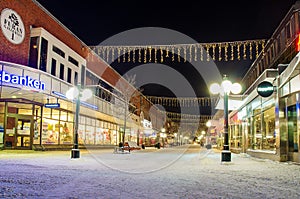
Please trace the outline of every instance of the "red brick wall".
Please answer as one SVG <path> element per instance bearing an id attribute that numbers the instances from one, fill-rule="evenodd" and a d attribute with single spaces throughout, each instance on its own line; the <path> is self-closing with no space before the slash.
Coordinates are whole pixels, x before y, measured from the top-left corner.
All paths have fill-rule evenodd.
<path id="1" fill-rule="evenodd" d="M 69 46 L 75 51 L 82 56 L 86 58 L 86 52 L 82 50 L 82 45 L 80 41 L 69 32 L 65 30 L 62 26 L 53 19 L 45 12 L 34 2 L 31 0 L 1 0 L 0 9 L 1 11 L 6 8 L 12 9 L 18 13 L 22 19 L 25 27 L 25 37 L 24 41 L 20 44 L 16 45 L 11 43 L 6 39 L 1 30 L 0 37 L 0 44 L 1 42 L 0 51 L 0 60 L 13 62 L 15 63 L 27 65 L 28 61 L 29 50 L 30 32 L 30 27 L 42 27 L 48 31 L 60 40 Z"/>

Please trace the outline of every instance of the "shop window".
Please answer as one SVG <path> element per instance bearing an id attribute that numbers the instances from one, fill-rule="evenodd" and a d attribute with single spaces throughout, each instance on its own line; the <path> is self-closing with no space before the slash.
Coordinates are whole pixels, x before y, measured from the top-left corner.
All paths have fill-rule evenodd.
<path id="1" fill-rule="evenodd" d="M 41 118 L 38 118 L 38 119 L 34 121 L 34 129 L 33 140 L 33 144 L 40 144 L 40 129 L 41 125 L 40 127 Z"/>
<path id="2" fill-rule="evenodd" d="M 104 144 L 111 144 L 111 133 L 109 129 L 103 129 L 103 134 L 104 138 L 103 136 L 104 140 Z"/>
<path id="3" fill-rule="evenodd" d="M 69 122 L 73 122 L 74 120 L 74 114 L 73 114 L 69 112 L 68 113 L 68 120 Z"/>
<path id="4" fill-rule="evenodd" d="M 78 143 L 80 144 L 84 144 L 85 142 L 85 134 L 86 136 L 85 129 L 85 125 L 79 124 L 78 127 Z"/>
<path id="5" fill-rule="evenodd" d="M 292 105 L 294 106 L 290 106 L 287 108 L 288 126 L 288 144 L 289 152 L 298 152 L 298 143 L 297 126 L 297 118 L 296 105 Z"/>
<path id="6" fill-rule="evenodd" d="M 85 119 L 87 119 L 83 116 L 79 116 L 79 123 L 84 124 L 85 124 Z"/>
<path id="7" fill-rule="evenodd" d="M 63 111 L 60 112 L 61 116 L 60 114 L 60 120 L 63 121 L 67 121 L 67 112 Z"/>
<path id="8" fill-rule="evenodd" d="M 52 119 L 57 119 L 58 121 L 60 117 L 59 116 L 59 110 L 52 109 Z"/>
<path id="9" fill-rule="evenodd" d="M 96 129 L 96 136 L 95 140 L 96 138 L 96 143 L 94 144 L 104 144 L 104 140 L 103 129 L 98 126 Z"/>
<path id="10" fill-rule="evenodd" d="M 59 121 L 57 120 L 53 120 L 44 118 L 42 124 L 42 144 L 58 144 L 58 140 L 60 128 Z"/>
<path id="11" fill-rule="evenodd" d="M 86 125 L 91 125 L 91 119 L 87 117 L 86 120 Z"/>
<path id="12" fill-rule="evenodd" d="M 49 108 L 44 108 L 43 111 L 43 117 L 46 118 L 51 118 L 51 110 L 53 109 Z"/>
<path id="13" fill-rule="evenodd" d="M 273 107 L 263 112 L 263 119 L 262 126 L 263 124 L 262 131 L 262 149 L 267 150 L 275 150 L 275 139 L 276 141 L 275 135 L 276 137 L 275 128 L 275 107 Z"/>
<path id="14" fill-rule="evenodd" d="M 85 144 L 95 144 L 95 127 L 91 126 L 88 126 L 87 124 L 86 129 L 86 135 Z"/>
<path id="15" fill-rule="evenodd" d="M 259 114 L 253 117 L 253 139 L 252 146 L 253 144 L 252 148 L 255 149 L 262 149 L 262 140 L 261 123 L 261 114 Z"/>
<path id="16" fill-rule="evenodd" d="M 72 144 L 73 138 L 73 123 L 69 122 L 61 122 L 60 133 L 60 144 Z"/>
<path id="17" fill-rule="evenodd" d="M 31 115 L 33 114 L 32 109 L 32 104 L 28 104 L 14 103 L 8 103 L 8 111 L 9 113 L 13 113 L 27 115 Z"/>

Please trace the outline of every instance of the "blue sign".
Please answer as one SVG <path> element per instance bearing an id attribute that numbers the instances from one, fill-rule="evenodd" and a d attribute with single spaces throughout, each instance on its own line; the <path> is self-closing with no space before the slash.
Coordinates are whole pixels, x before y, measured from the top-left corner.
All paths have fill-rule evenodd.
<path id="1" fill-rule="evenodd" d="M 60 108 L 60 104 L 58 103 L 48 103 L 44 105 L 46 108 Z"/>
<path id="2" fill-rule="evenodd" d="M 11 74 L 5 71 L 0 71 L 0 81 L 4 83 L 7 83 L 21 85 L 28 87 L 29 87 L 40 90 L 45 90 L 45 86 L 46 86 L 44 82 L 34 79 L 28 76 L 21 76 L 13 74 Z"/>

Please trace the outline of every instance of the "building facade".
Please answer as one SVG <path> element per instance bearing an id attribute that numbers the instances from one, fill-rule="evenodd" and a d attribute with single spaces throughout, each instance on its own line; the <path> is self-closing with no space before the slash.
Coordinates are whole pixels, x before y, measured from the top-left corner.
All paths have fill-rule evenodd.
<path id="1" fill-rule="evenodd" d="M 299 55 L 300 45 L 299 41 L 300 19 L 300 2 L 294 4 L 266 44 L 264 49 L 250 67 L 243 79 L 242 85 L 247 89 L 243 94 L 243 99 L 239 108 L 231 112 L 229 116 L 229 131 L 230 147 L 232 151 L 242 152 L 247 153 L 255 157 L 266 158 L 279 161 L 289 161 L 300 162 L 299 142 L 300 142 L 300 104 L 299 94 L 300 90 Z M 263 82 L 268 82 L 274 85 L 270 88 L 272 91 L 269 96 L 261 95 L 258 86 Z"/>
<path id="2" fill-rule="evenodd" d="M 78 124 L 78 141 L 81 146 L 111 146 L 116 145 L 124 139 L 144 143 L 140 139 L 143 135 L 143 127 L 140 120 L 140 114 L 146 115 L 145 119 L 152 120 L 147 113 L 152 104 L 126 80 L 95 53 L 83 42 L 36 1 L 32 0 L 15 1 L 3 0 L 0 5 L 1 18 L 0 47 L 0 88 L 0 149 L 32 149 L 58 147 L 72 147 L 74 138 L 75 101 L 68 99 L 66 93 L 71 87 L 90 88 L 93 92 L 93 96 L 85 101 L 81 101 Z M 128 98 L 124 97 L 125 90 L 138 93 Z M 159 111 L 153 118 L 162 118 Z M 154 127 L 161 125 L 163 121 L 157 123 Z M 127 89 L 123 90 L 118 85 L 121 85 Z"/>

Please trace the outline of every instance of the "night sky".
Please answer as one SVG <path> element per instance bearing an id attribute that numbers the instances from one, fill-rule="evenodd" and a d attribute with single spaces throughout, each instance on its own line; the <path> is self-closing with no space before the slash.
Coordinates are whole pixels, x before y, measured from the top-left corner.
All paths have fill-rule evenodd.
<path id="1" fill-rule="evenodd" d="M 108 1 L 84 0 L 86 1 L 56 0 L 37 0 L 43 6 L 87 45 L 94 46 L 114 35 L 124 31 L 136 28 L 149 27 L 159 27 L 166 28 L 178 31 L 192 38 L 199 43 L 239 41 L 257 39 L 269 39 L 279 24 L 296 0 L 269 0 L 247 1 L 205 1 L 205 3 L 187 0 L 178 2 L 172 1 Z M 240 80 L 251 64 L 253 60 L 241 61 L 215 62 L 222 73 L 230 75 L 234 81 Z M 208 89 L 203 87 L 199 87 L 199 82 L 201 82 L 201 76 L 195 72 L 189 63 L 182 64 L 170 63 L 170 66 L 182 73 L 189 81 L 194 88 L 198 96 L 204 96 L 208 95 Z M 163 96 L 171 96 L 173 94 L 156 85 L 144 85 L 144 95 Z M 131 64 L 123 64 L 113 63 L 112 65 L 120 74 L 124 74 L 128 70 L 135 66 Z"/>

